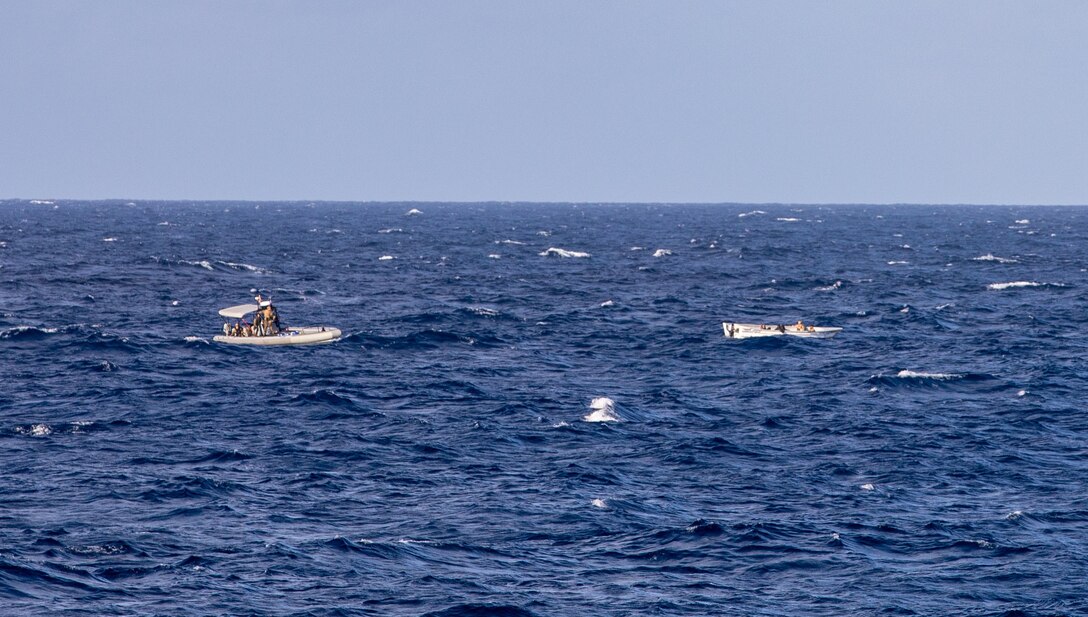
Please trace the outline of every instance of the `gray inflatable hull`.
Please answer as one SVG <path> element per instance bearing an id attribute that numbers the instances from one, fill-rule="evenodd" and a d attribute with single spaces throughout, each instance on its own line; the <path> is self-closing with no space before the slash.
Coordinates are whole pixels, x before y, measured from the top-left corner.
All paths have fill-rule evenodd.
<path id="1" fill-rule="evenodd" d="M 302 328 L 289 328 L 280 334 L 268 336 L 239 337 L 235 336 L 218 335 L 213 338 L 215 342 L 240 345 L 307 345 L 333 342 L 341 337 L 341 330 L 331 327 L 304 327 Z"/>

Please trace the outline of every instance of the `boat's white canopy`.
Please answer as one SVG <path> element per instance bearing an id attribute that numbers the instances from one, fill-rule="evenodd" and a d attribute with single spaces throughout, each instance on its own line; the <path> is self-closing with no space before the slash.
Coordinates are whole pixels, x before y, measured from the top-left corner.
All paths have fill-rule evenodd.
<path id="1" fill-rule="evenodd" d="M 258 310 L 258 304 L 243 304 L 222 309 L 219 311 L 219 315 L 229 318 L 239 319 L 250 313 Z"/>

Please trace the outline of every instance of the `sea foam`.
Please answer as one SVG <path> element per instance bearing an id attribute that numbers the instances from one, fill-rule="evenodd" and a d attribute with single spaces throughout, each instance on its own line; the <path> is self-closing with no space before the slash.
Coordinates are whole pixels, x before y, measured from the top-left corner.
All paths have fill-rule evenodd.
<path id="1" fill-rule="evenodd" d="M 958 379 L 964 376 L 962 374 L 946 373 L 937 373 L 919 372 L 908 370 L 900 370 L 895 377 L 906 379 L 928 379 L 943 380 Z"/>
<path id="2" fill-rule="evenodd" d="M 1050 287 L 1064 287 L 1064 284 L 1050 283 L 1041 283 L 1033 281 L 1013 281 L 1015 282 L 999 283 L 994 283 L 987 285 L 987 289 L 992 290 L 1003 290 L 1017 288 Z"/>
<path id="3" fill-rule="evenodd" d="M 575 258 L 586 258 L 591 256 L 589 253 L 569 250 L 555 247 L 552 247 L 538 254 L 541 256 L 548 257 Z"/>
<path id="4" fill-rule="evenodd" d="M 588 422 L 617 422 L 621 420 L 615 411 L 615 402 L 611 399 L 607 397 L 596 397 L 590 402 L 590 407 L 593 411 L 582 419 Z"/>
<path id="5" fill-rule="evenodd" d="M 971 259 L 974 261 L 987 261 L 1001 263 L 1005 264 L 1010 263 L 1018 263 L 1018 260 L 1010 258 L 1004 258 L 996 256 L 988 253 L 988 254 L 973 258 Z"/>

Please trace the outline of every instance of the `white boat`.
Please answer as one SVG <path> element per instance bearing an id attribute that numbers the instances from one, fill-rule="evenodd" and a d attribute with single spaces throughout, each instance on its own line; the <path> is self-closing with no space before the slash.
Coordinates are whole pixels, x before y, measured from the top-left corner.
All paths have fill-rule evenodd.
<path id="1" fill-rule="evenodd" d="M 294 327 L 287 327 L 273 334 L 241 336 L 228 334 L 231 330 L 229 322 L 224 324 L 224 334 L 213 336 L 215 342 L 240 345 L 306 345 L 332 342 L 339 339 L 342 333 L 338 328 L 326 326 Z M 246 316 L 257 311 L 261 307 L 256 304 L 245 304 L 225 308 L 219 311 L 219 315 L 229 319 L 244 320 Z"/>
<path id="2" fill-rule="evenodd" d="M 723 322 L 723 330 L 726 337 L 738 339 L 780 336 L 792 336 L 804 338 L 830 338 L 842 331 L 841 327 L 785 325 L 776 325 Z"/>

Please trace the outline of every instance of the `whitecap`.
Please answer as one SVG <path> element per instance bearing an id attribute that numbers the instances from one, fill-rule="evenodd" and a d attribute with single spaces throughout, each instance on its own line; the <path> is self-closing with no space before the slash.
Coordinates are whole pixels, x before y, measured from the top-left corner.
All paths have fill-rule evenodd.
<path id="1" fill-rule="evenodd" d="M 250 271 L 251 272 L 263 272 L 263 270 L 255 266 L 243 263 L 239 263 L 223 261 L 216 262 L 224 265 L 233 269 Z"/>
<path id="2" fill-rule="evenodd" d="M 388 255 L 384 255 L 378 258 L 379 261 L 388 261 L 393 260 L 396 258 L 394 256 Z"/>
<path id="3" fill-rule="evenodd" d="M 115 242 L 119 239 L 115 237 L 107 237 L 102 239 L 103 242 Z"/>
<path id="4" fill-rule="evenodd" d="M 1030 220 L 1028 219 L 1019 219 L 1021 220 L 1016 220 L 1015 223 L 1019 225 L 1025 225 L 1030 224 Z"/>
<path id="5" fill-rule="evenodd" d="M 405 215 L 410 216 L 421 215 L 422 213 L 421 211 L 415 208 L 411 208 Z"/>
<path id="6" fill-rule="evenodd" d="M 910 263 L 908 261 L 896 260 L 894 260 L 894 261 L 890 261 L 886 263 L 889 265 L 905 265 Z"/>
<path id="7" fill-rule="evenodd" d="M 565 258 L 586 258 L 591 256 L 589 253 L 569 250 L 555 247 L 552 247 L 538 254 L 545 257 L 554 256 Z"/>
<path id="8" fill-rule="evenodd" d="M 497 254 L 490 254 L 489 253 L 488 258 L 493 259 L 500 259 L 501 257 L 501 255 Z"/>
<path id="9" fill-rule="evenodd" d="M 974 261 L 989 261 L 1006 264 L 1007 263 L 1018 263 L 1018 260 L 1010 258 L 1004 258 L 996 256 L 992 254 L 988 253 L 988 254 L 973 258 L 971 259 Z"/>
<path id="10" fill-rule="evenodd" d="M 0 331 L 0 339 L 11 338 L 27 332 L 34 331 L 49 334 L 53 334 L 59 331 L 57 327 L 38 327 L 22 325 Z"/>
<path id="11" fill-rule="evenodd" d="M 550 231 L 542 230 L 537 232 L 537 235 L 544 237 L 549 237 L 552 235 Z"/>
<path id="12" fill-rule="evenodd" d="M 54 205 L 55 202 L 47 200 L 30 200 L 31 205 L 32 204 L 39 205 Z"/>
<path id="13" fill-rule="evenodd" d="M 607 504 L 605 500 L 598 498 L 596 498 L 591 501 L 592 506 L 602 509 L 607 508 Z"/>
<path id="14" fill-rule="evenodd" d="M 491 317 L 495 317 L 500 315 L 500 312 L 497 310 L 485 307 L 468 307 L 469 311 L 477 315 Z"/>
<path id="15" fill-rule="evenodd" d="M 168 226 L 171 224 L 167 221 L 163 221 L 156 224 L 159 226 Z"/>
<path id="16" fill-rule="evenodd" d="M 645 247 L 639 246 L 633 246 L 628 250 L 633 251 L 639 251 L 646 250 Z"/>
<path id="17" fill-rule="evenodd" d="M 752 211 L 738 214 L 738 218 L 742 218 L 755 215 L 765 215 L 767 212 L 760 210 L 756 210 Z"/>
<path id="18" fill-rule="evenodd" d="M 787 217 L 779 217 L 775 219 L 776 221 L 787 222 L 798 222 L 802 219 L 797 218 Z"/>
<path id="19" fill-rule="evenodd" d="M 875 490 L 875 486 L 871 483 L 862 484 L 859 488 L 866 491 L 871 491 Z"/>
<path id="20" fill-rule="evenodd" d="M 197 261 L 181 260 L 181 264 L 182 263 L 189 265 L 198 266 L 211 271 L 214 271 L 214 268 L 210 262 L 206 260 Z"/>
<path id="21" fill-rule="evenodd" d="M 593 411 L 582 419 L 588 422 L 616 422 L 621 420 L 615 412 L 615 402 L 611 399 L 607 397 L 596 397 L 590 402 L 590 407 Z"/>
<path id="22" fill-rule="evenodd" d="M 1023 397 L 1027 395 L 1029 393 L 1025 390 L 1022 389 L 1017 392 L 1017 396 L 1019 397 Z"/>
<path id="23" fill-rule="evenodd" d="M 904 369 L 899 371 L 896 376 L 899 378 L 908 379 L 923 379 L 946 380 L 961 378 L 964 375 L 951 373 L 938 373 L 918 372 Z"/>
<path id="24" fill-rule="evenodd" d="M 527 244 L 524 242 L 514 240 L 506 239 L 507 240 L 495 241 L 495 245 L 496 244 L 516 245 L 521 246 Z"/>
<path id="25" fill-rule="evenodd" d="M 1005 516 L 1005 520 L 1017 520 L 1023 516 L 1023 512 L 1019 510 L 1011 512 Z"/>
<path id="26" fill-rule="evenodd" d="M 660 257 L 669 256 L 673 255 L 672 251 L 667 249 L 658 249 L 654 252 L 653 257 Z"/>
<path id="27" fill-rule="evenodd" d="M 197 336 L 184 336 L 184 341 L 188 343 L 203 343 L 207 344 L 208 342 L 207 340 L 201 337 Z"/>
<path id="28" fill-rule="evenodd" d="M 378 230 L 378 234 L 386 234 L 402 232 L 404 230 L 400 228 L 385 228 Z"/>
<path id="29" fill-rule="evenodd" d="M 600 307 L 610 307 L 614 306 L 614 302 L 611 300 L 607 300 L 601 303 L 600 302 Z"/>
<path id="30" fill-rule="evenodd" d="M 838 289 L 842 287 L 842 280 L 838 280 L 831 285 L 824 287 L 818 287 L 814 289 L 817 291 L 833 291 Z"/>
<path id="31" fill-rule="evenodd" d="M 19 434 L 37 437 L 41 437 L 49 435 L 54 431 L 49 425 L 43 423 L 41 424 L 35 424 L 28 426 L 19 426 L 15 427 L 14 431 Z"/>
<path id="32" fill-rule="evenodd" d="M 1053 286 L 1058 287 L 1062 287 L 1065 285 L 1050 283 L 1042 283 L 1031 281 L 1013 281 L 1015 282 L 1001 283 L 995 283 L 987 285 L 987 289 L 992 290 L 1004 290 L 1012 288 L 1045 287 Z"/>
<path id="33" fill-rule="evenodd" d="M 178 306 L 180 303 L 180 301 L 176 300 L 174 300 L 171 302 L 171 306 Z"/>

